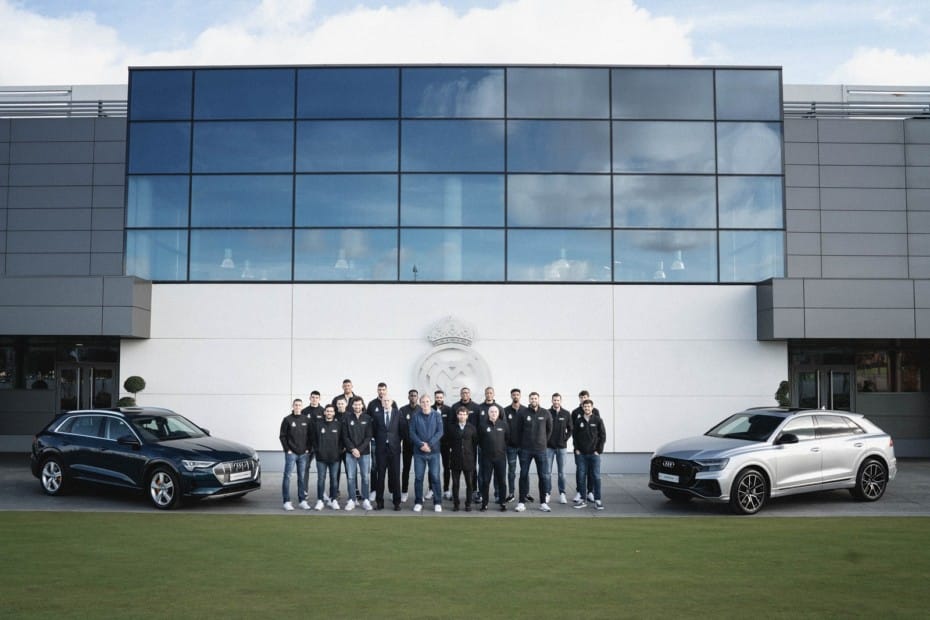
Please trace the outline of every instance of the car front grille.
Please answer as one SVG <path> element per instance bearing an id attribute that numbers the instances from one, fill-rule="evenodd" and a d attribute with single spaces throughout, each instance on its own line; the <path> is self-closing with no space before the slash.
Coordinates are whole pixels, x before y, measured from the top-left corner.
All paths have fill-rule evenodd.
<path id="1" fill-rule="evenodd" d="M 219 463 L 213 467 L 213 472 L 219 482 L 224 485 L 235 484 L 256 479 L 260 471 L 258 459 L 245 459 L 243 460 L 231 461 Z"/>
<path id="2" fill-rule="evenodd" d="M 695 475 L 699 468 L 693 461 L 678 459 L 662 456 L 652 458 L 650 470 L 650 481 L 671 487 L 675 484 L 669 482 L 660 480 L 658 474 L 663 473 L 678 476 L 678 481 L 677 486 L 687 487 L 691 486 L 694 482 Z"/>

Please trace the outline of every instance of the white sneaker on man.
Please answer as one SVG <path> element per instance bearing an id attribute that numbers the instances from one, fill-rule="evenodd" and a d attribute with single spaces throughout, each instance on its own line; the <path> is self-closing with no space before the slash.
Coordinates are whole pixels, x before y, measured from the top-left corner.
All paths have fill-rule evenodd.
<path id="1" fill-rule="evenodd" d="M 595 502 L 595 506 L 597 510 L 603 510 L 604 508 L 604 506 L 601 500 L 596 500 Z"/>
<path id="2" fill-rule="evenodd" d="M 328 494 L 325 494 L 324 492 L 324 500 L 323 498 L 324 503 L 328 505 L 331 503 L 331 499 Z"/>
<path id="3" fill-rule="evenodd" d="M 588 492 L 587 495 L 587 501 L 593 502 L 595 500 L 593 492 Z"/>
<path id="4" fill-rule="evenodd" d="M 356 504 L 354 500 L 350 499 L 349 499 L 345 506 L 345 510 L 347 511 L 351 511 L 355 508 Z"/>
<path id="5" fill-rule="evenodd" d="M 539 506 L 540 511 L 547 512 L 551 512 L 551 510 L 548 504 L 549 503 L 544 502 Z"/>
<path id="6" fill-rule="evenodd" d="M 365 499 L 363 502 L 362 506 L 365 511 L 369 511 L 372 510 L 372 506 L 369 499 Z"/>
<path id="7" fill-rule="evenodd" d="M 337 500 L 333 499 L 330 503 L 330 506 L 332 510 L 340 510 L 340 506 Z"/>
<path id="8" fill-rule="evenodd" d="M 283 509 L 286 511 L 293 511 L 294 507 L 290 501 L 286 501 L 283 505 Z"/>
<path id="9" fill-rule="evenodd" d="M 576 492 L 576 493 L 573 499 L 573 503 L 577 503 L 577 502 L 581 501 L 582 497 L 580 492 Z"/>
<path id="10" fill-rule="evenodd" d="M 452 498 L 452 492 L 449 490 L 448 490 L 443 493 L 443 498 L 449 500 L 453 499 Z"/>
<path id="11" fill-rule="evenodd" d="M 401 502 L 404 503 L 408 500 L 408 493 L 404 492 L 402 492 L 401 495 Z"/>
<path id="12" fill-rule="evenodd" d="M 307 501 L 305 500 L 304 500 L 299 503 L 299 507 L 304 510 L 308 510 L 311 508 Z"/>
<path id="13" fill-rule="evenodd" d="M 559 503 L 562 504 L 567 504 L 567 499 L 565 493 L 560 493 L 559 498 Z"/>
<path id="14" fill-rule="evenodd" d="M 442 511 L 442 507 L 441 504 L 435 504 L 434 508 L 434 512 L 439 513 L 443 512 Z"/>
<path id="15" fill-rule="evenodd" d="M 547 504 L 549 503 L 550 499 L 550 493 L 546 493 L 544 496 L 544 499 L 542 503 Z"/>
<path id="16" fill-rule="evenodd" d="M 371 491 L 369 494 L 368 500 L 369 502 L 377 500 L 376 499 L 376 493 L 375 491 Z"/>
<path id="17" fill-rule="evenodd" d="M 427 489 L 424 498 L 428 500 L 433 498 L 433 493 L 432 489 Z"/>
<path id="18" fill-rule="evenodd" d="M 313 509 L 317 511 L 322 511 L 324 507 L 324 503 L 323 500 L 318 500 L 314 506 Z"/>
<path id="19" fill-rule="evenodd" d="M 515 510 L 517 512 L 524 512 L 526 509 L 525 505 L 523 502 L 519 502 L 516 507 Z"/>
<path id="20" fill-rule="evenodd" d="M 422 511 L 422 504 L 415 504 L 413 508 L 413 511 L 418 513 Z"/>

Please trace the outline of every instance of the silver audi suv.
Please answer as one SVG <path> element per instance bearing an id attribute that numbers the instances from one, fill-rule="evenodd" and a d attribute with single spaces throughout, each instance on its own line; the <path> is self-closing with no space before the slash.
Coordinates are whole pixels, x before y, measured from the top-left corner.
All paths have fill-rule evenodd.
<path id="1" fill-rule="evenodd" d="M 649 488 L 661 491 L 672 501 L 686 502 L 695 497 L 729 504 L 736 514 L 755 514 L 762 509 L 768 498 L 807 492 L 847 488 L 855 498 L 866 501 L 875 501 L 881 498 L 889 481 L 896 476 L 896 460 L 891 437 L 860 414 L 823 410 L 772 408 L 754 408 L 730 416 L 701 436 L 674 441 L 658 448 L 651 459 Z"/>

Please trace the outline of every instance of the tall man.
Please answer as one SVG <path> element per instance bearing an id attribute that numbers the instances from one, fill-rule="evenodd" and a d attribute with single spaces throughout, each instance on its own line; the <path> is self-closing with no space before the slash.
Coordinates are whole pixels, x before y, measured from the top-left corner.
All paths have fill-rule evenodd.
<path id="1" fill-rule="evenodd" d="M 456 412 L 456 422 L 449 427 L 450 458 L 452 473 L 452 488 L 453 510 L 458 512 L 460 504 L 459 500 L 460 480 L 464 475 L 466 485 L 465 500 L 465 511 L 470 513 L 474 492 L 474 477 L 477 436 L 476 428 L 468 421 L 469 413 L 467 408 L 461 406 Z"/>
<path id="2" fill-rule="evenodd" d="M 481 512 L 487 511 L 490 483 L 492 476 L 497 487 L 504 488 L 505 484 L 507 450 L 509 435 L 509 427 L 500 417 L 500 411 L 498 405 L 492 405 L 488 410 L 487 422 L 479 431 L 479 441 L 483 463 L 483 468 L 486 474 L 482 481 L 481 498 Z M 500 493 L 498 500 L 500 511 L 506 511 L 506 498 Z"/>
<path id="3" fill-rule="evenodd" d="M 469 421 L 477 430 L 485 425 L 487 420 L 487 412 L 491 405 L 496 405 L 502 411 L 502 407 L 495 401 L 495 391 L 493 387 L 489 386 L 484 389 L 484 401 L 479 404 L 479 411 L 477 415 L 473 414 L 470 416 Z M 479 444 L 476 455 L 475 501 L 481 501 L 480 493 L 482 486 L 481 481 L 484 471 L 480 452 L 481 449 Z M 495 488 L 495 493 L 500 497 L 501 489 Z"/>
<path id="4" fill-rule="evenodd" d="M 356 506 L 355 498 L 360 496 L 356 486 L 356 474 L 360 474 L 361 480 L 361 497 L 363 497 L 363 508 L 367 511 L 372 509 L 369 498 L 370 488 L 370 454 L 372 435 L 372 420 L 364 410 L 364 403 L 360 396 L 352 399 L 352 412 L 344 418 L 342 438 L 346 452 L 348 500 L 344 510 L 351 511 Z"/>
<path id="5" fill-rule="evenodd" d="M 471 393 L 469 387 L 462 387 L 460 390 L 460 400 L 452 405 L 451 412 L 458 411 L 459 407 L 464 406 L 469 410 L 469 419 L 473 424 L 477 423 L 481 413 L 480 407 L 471 397 Z M 444 486 L 447 486 L 451 469 L 447 466 L 448 460 L 448 453 L 444 452 L 443 460 L 444 472 Z M 455 416 L 453 413 L 448 421 L 451 425 L 455 420 Z"/>
<path id="6" fill-rule="evenodd" d="M 508 484 L 506 502 L 514 502 L 516 490 L 515 486 L 518 456 L 518 441 L 519 439 L 514 431 L 518 419 L 525 414 L 526 408 L 520 402 L 522 395 L 520 388 L 514 388 L 510 390 L 511 402 L 503 411 L 503 417 L 504 421 L 510 428 L 510 432 L 508 435 L 507 456 Z M 526 500 L 532 502 L 533 498 L 527 495 Z"/>
<path id="7" fill-rule="evenodd" d="M 594 407 L 592 400 L 588 399 L 582 403 L 582 416 L 575 424 L 573 428 L 573 441 L 576 458 L 580 471 L 578 478 L 580 499 L 574 502 L 574 508 L 582 508 L 586 506 L 588 472 L 592 474 L 594 479 L 593 494 L 596 509 L 600 510 L 604 508 L 601 496 L 600 465 L 600 459 L 606 440 L 606 431 L 601 417 L 593 414 Z"/>
<path id="8" fill-rule="evenodd" d="M 309 425 L 306 417 L 301 412 L 303 403 L 301 399 L 295 399 L 292 403 L 292 412 L 282 420 L 279 433 L 279 439 L 284 451 L 285 465 L 282 482 L 283 509 L 291 512 L 294 508 L 290 500 L 290 480 L 291 474 L 296 467 L 299 507 L 306 510 L 310 508 L 306 500 L 306 467 L 309 456 L 308 439 L 308 429 Z"/>
<path id="9" fill-rule="evenodd" d="M 320 392 L 314 389 L 309 396 L 309 403 L 301 412 L 307 419 L 311 429 L 313 424 L 317 423 L 323 419 L 324 408 L 320 403 Z M 309 484 L 309 472 L 315 455 L 312 443 L 312 441 L 308 441 L 309 454 L 305 471 L 305 484 Z"/>
<path id="10" fill-rule="evenodd" d="M 519 454 L 520 464 L 519 501 L 515 511 L 524 512 L 529 488 L 529 466 L 531 461 L 535 463 L 536 472 L 538 477 L 538 486 L 541 500 L 545 500 L 545 495 L 549 492 L 548 485 L 548 479 L 544 474 L 547 441 L 552 429 L 552 421 L 549 411 L 539 406 L 539 395 L 535 392 L 530 392 L 530 405 L 524 413 L 517 417 L 514 431 L 518 437 Z M 546 502 L 542 501 L 540 505 L 540 511 L 550 512 L 550 508 Z"/>
<path id="11" fill-rule="evenodd" d="M 331 405 L 325 405 L 323 420 L 318 421 L 311 426 L 313 441 L 312 441 L 317 463 L 317 500 L 314 510 L 321 511 L 325 505 L 329 505 L 333 510 L 339 510 L 339 505 L 336 497 L 338 493 L 337 475 L 342 459 L 343 450 L 341 438 L 341 423 L 335 417 L 335 408 Z M 325 485 L 327 478 L 329 479 L 329 495 L 326 494 Z"/>
<path id="12" fill-rule="evenodd" d="M 399 512 L 401 501 L 401 488 L 399 479 L 402 449 L 402 443 L 407 434 L 407 421 L 390 398 L 386 398 L 382 403 L 381 412 L 373 417 L 376 466 L 375 487 L 376 509 L 381 511 L 384 507 L 385 475 L 387 476 L 388 486 L 391 493 L 394 510 Z"/>
<path id="13" fill-rule="evenodd" d="M 418 410 L 418 390 L 411 388 L 408 392 L 408 404 L 400 408 L 399 413 L 403 418 L 405 422 L 405 433 L 402 437 L 402 450 L 401 493 L 401 501 L 406 502 L 408 498 L 409 478 L 413 456 L 413 447 L 409 437 L 409 426 L 412 420 L 413 416 Z"/>
<path id="14" fill-rule="evenodd" d="M 353 384 L 351 380 L 347 378 L 343 380 L 342 385 L 342 393 L 334 397 L 332 401 L 332 405 L 336 405 L 336 401 L 340 398 L 344 398 L 347 404 L 350 403 L 352 398 L 359 395 L 354 393 L 353 388 Z M 337 412 L 338 415 L 338 409 Z"/>
<path id="15" fill-rule="evenodd" d="M 377 386 L 377 398 L 369 402 L 367 406 L 366 412 L 372 420 L 376 420 L 384 415 L 385 407 L 391 408 L 393 413 L 397 413 L 397 407 L 388 396 L 386 383 L 380 382 Z M 378 447 L 377 442 L 373 441 L 372 450 L 372 492 L 368 499 L 372 501 L 376 501 L 375 495 L 378 484 L 377 451 Z M 387 405 L 388 401 L 391 404 Z"/>
<path id="16" fill-rule="evenodd" d="M 443 472 L 443 497 L 450 500 L 452 496 L 450 484 L 451 463 L 450 458 L 450 430 L 455 420 L 455 415 L 452 408 L 444 403 L 444 393 L 441 389 L 434 392 L 434 398 L 433 409 L 440 414 L 443 425 L 443 437 L 440 444 L 442 458 Z M 432 494 L 431 490 L 426 492 L 426 499 L 430 499 Z"/>
<path id="17" fill-rule="evenodd" d="M 565 492 L 564 457 L 566 452 L 567 440 L 571 437 L 572 429 L 572 419 L 569 411 L 561 407 L 561 395 L 555 392 L 551 398 L 552 406 L 550 410 L 550 415 L 552 419 L 552 430 L 547 443 L 547 467 L 546 472 L 549 479 L 548 485 L 551 490 L 551 471 L 554 459 L 557 464 L 559 499 L 559 504 L 567 504 Z M 550 502 L 547 494 L 546 503 Z"/>
<path id="18" fill-rule="evenodd" d="M 430 397 L 425 394 L 420 397 L 420 407 L 411 420 L 409 433 L 414 450 L 415 498 L 414 512 L 421 512 L 423 501 L 423 481 L 425 469 L 429 467 L 429 478 L 433 493 L 434 512 L 442 512 L 439 468 L 441 459 L 440 454 L 440 441 L 443 435 L 443 429 L 440 414 L 430 407 L 431 401 Z"/>

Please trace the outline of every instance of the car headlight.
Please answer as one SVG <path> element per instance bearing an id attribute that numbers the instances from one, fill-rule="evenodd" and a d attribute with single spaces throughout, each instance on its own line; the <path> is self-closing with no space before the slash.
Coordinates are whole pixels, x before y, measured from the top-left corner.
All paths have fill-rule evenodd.
<path id="1" fill-rule="evenodd" d="M 703 459 L 694 461 L 700 466 L 700 471 L 711 472 L 723 470 L 727 465 L 730 459 L 726 458 L 720 459 Z"/>
<path id="2" fill-rule="evenodd" d="M 216 463 L 212 461 L 184 460 L 181 460 L 183 465 L 188 471 L 193 471 L 196 469 L 207 469 L 213 467 Z"/>

